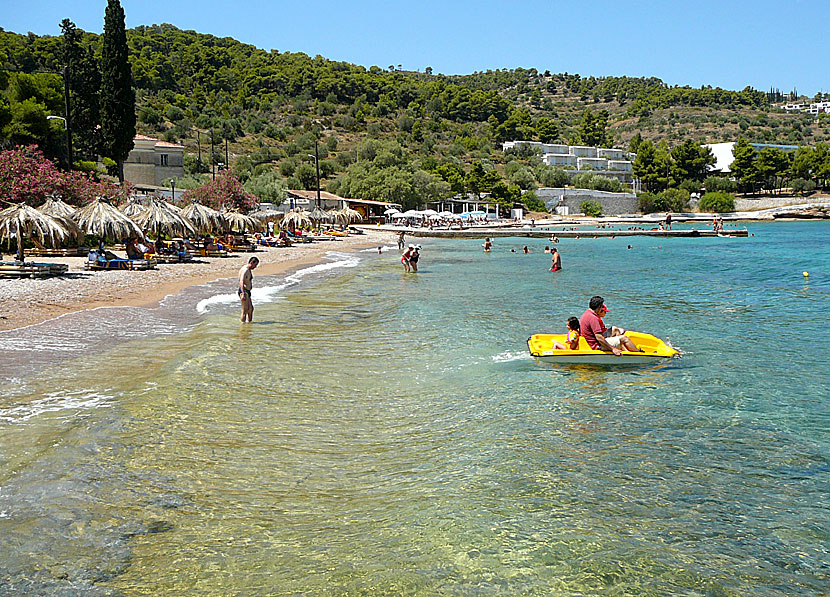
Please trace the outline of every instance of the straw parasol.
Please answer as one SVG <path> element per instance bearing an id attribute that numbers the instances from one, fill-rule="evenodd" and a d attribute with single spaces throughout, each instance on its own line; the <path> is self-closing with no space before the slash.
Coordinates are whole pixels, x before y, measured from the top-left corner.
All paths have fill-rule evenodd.
<path id="1" fill-rule="evenodd" d="M 57 195 L 52 195 L 46 202 L 37 209 L 42 213 L 53 216 L 61 216 L 71 218 L 75 215 L 76 209 L 66 203 Z"/>
<path id="2" fill-rule="evenodd" d="M 340 211 L 349 219 L 348 223 L 357 222 L 361 221 L 364 217 L 359 212 L 347 206 Z"/>
<path id="3" fill-rule="evenodd" d="M 221 213 L 211 208 L 196 202 L 192 202 L 183 208 L 181 215 L 188 219 L 200 233 L 208 233 L 216 231 L 221 231 L 225 225 L 225 219 Z"/>
<path id="4" fill-rule="evenodd" d="M 172 205 L 162 200 L 153 199 L 148 207 L 135 218 L 136 223 L 143 229 L 153 231 L 156 235 L 167 234 L 174 236 L 187 236 L 194 235 L 196 231 L 194 227 L 190 221 L 175 210 Z"/>
<path id="5" fill-rule="evenodd" d="M 279 211 L 274 209 L 258 209 L 254 211 L 249 213 L 248 216 L 256 219 L 261 221 L 274 220 L 280 219 L 284 216 L 284 212 Z"/>
<path id="6" fill-rule="evenodd" d="M 129 217 L 133 218 L 137 216 L 145 210 L 145 206 L 141 204 L 139 199 L 135 197 L 130 197 L 127 201 L 118 207 L 120 211 Z"/>
<path id="7" fill-rule="evenodd" d="M 318 206 L 309 214 L 309 218 L 316 224 L 333 221 L 330 214 Z"/>
<path id="8" fill-rule="evenodd" d="M 79 227 L 88 234 L 97 236 L 101 239 L 108 238 L 120 239 L 126 237 L 142 237 L 142 231 L 134 221 L 115 208 L 108 200 L 102 197 L 98 197 L 92 202 L 76 212 L 76 217 Z"/>
<path id="9" fill-rule="evenodd" d="M 292 227 L 295 229 L 304 227 L 313 224 L 307 212 L 295 209 L 293 210 L 289 210 L 285 215 L 281 223 L 281 227 Z"/>
<path id="10" fill-rule="evenodd" d="M 45 244 L 56 244 L 68 237 L 69 233 L 61 222 L 52 216 L 43 213 L 25 204 L 15 204 L 10 207 L 0 211 L 0 238 L 6 238 L 10 241 L 12 234 L 16 234 L 18 249 L 18 258 L 22 263 L 24 260 L 23 235 L 33 238 L 36 238 Z"/>
<path id="11" fill-rule="evenodd" d="M 255 219 L 240 213 L 240 212 L 231 210 L 222 214 L 225 220 L 226 228 L 230 231 L 247 232 L 248 230 L 257 231 L 261 229 L 260 223 Z"/>

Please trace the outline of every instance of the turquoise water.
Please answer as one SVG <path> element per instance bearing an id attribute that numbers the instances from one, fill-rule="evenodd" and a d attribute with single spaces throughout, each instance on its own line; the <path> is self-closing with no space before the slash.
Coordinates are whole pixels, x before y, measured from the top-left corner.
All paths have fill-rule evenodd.
<path id="1" fill-rule="evenodd" d="M 256 323 L 242 327 L 221 283 L 171 298 L 162 308 L 87 314 L 0 336 L 5 383 L 0 397 L 0 592 L 78 594 L 619 594 L 806 595 L 830 591 L 830 411 L 830 375 L 824 337 L 830 293 L 830 227 L 826 222 L 750 224 L 750 239 L 562 239 L 563 272 L 551 274 L 543 240 L 496 239 L 493 253 L 483 254 L 480 241 L 425 241 L 420 274 L 404 275 L 394 251 L 332 257 L 331 267 L 287 280 L 256 278 Z M 534 332 L 563 331 L 566 317 L 581 314 L 592 294 L 602 294 L 611 310 L 607 322 L 660 335 L 684 352 L 683 357 L 658 368 L 561 368 L 528 358 L 524 340 Z M 509 253 L 528 243 L 532 254 Z"/>

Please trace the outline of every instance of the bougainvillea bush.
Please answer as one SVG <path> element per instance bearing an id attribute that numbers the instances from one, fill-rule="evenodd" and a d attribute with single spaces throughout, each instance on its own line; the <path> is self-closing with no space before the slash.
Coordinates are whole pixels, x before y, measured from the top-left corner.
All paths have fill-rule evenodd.
<path id="1" fill-rule="evenodd" d="M 241 181 L 229 170 L 223 170 L 215 179 L 200 187 L 189 189 L 182 194 L 182 199 L 187 202 L 195 201 L 217 210 L 222 208 L 239 210 L 245 213 L 254 208 L 258 202 L 256 196 L 244 191 Z"/>
<path id="2" fill-rule="evenodd" d="M 94 173 L 75 171 L 65 172 L 58 169 L 55 163 L 47 159 L 36 146 L 18 146 L 10 150 L 0 151 L 0 198 L 13 203 L 24 203 L 36 207 L 42 204 L 51 194 L 56 194 L 69 204 L 78 206 L 86 204 L 97 196 L 109 197 L 117 202 L 126 198 L 132 192 L 132 187 L 127 183 L 120 185 L 112 182 L 96 180 Z"/>

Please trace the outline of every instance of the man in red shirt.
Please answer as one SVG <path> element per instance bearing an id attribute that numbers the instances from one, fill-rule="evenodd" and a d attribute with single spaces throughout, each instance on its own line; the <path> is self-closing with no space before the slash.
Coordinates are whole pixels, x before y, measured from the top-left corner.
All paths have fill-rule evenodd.
<path id="1" fill-rule="evenodd" d="M 609 351 L 618 356 L 622 354 L 620 349 L 621 347 L 630 352 L 640 352 L 639 348 L 625 335 L 625 330 L 614 326 L 608 331 L 601 318 L 610 310 L 605 306 L 603 297 L 595 296 L 590 299 L 589 307 L 580 318 L 580 333 L 592 349 Z"/>

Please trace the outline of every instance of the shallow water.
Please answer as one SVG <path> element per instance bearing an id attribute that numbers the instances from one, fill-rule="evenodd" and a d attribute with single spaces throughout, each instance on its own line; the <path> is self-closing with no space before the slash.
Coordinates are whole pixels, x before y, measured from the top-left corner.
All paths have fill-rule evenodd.
<path id="1" fill-rule="evenodd" d="M 543 240 L 496 239 L 494 253 L 483 254 L 479 241 L 425 241 L 420 274 L 403 275 L 395 252 L 332 256 L 329 266 L 283 278 L 257 278 L 256 323 L 241 327 L 225 282 L 170 297 L 158 310 L 110 310 L 85 313 L 0 337 L 0 482 L 0 587 L 4 592 L 72 594 L 589 594 L 812 594 L 830 590 L 830 451 L 827 350 L 808 342 L 824 327 L 830 288 L 830 226 L 825 222 L 750 224 L 754 238 L 561 240 L 564 271 L 551 275 Z M 658 368 L 610 369 L 550 366 L 527 357 L 525 339 L 534 332 L 557 331 L 598 292 L 612 309 L 607 321 L 660 335 L 684 352 L 683 357 Z M 532 254 L 509 253 L 528 243 Z"/>

